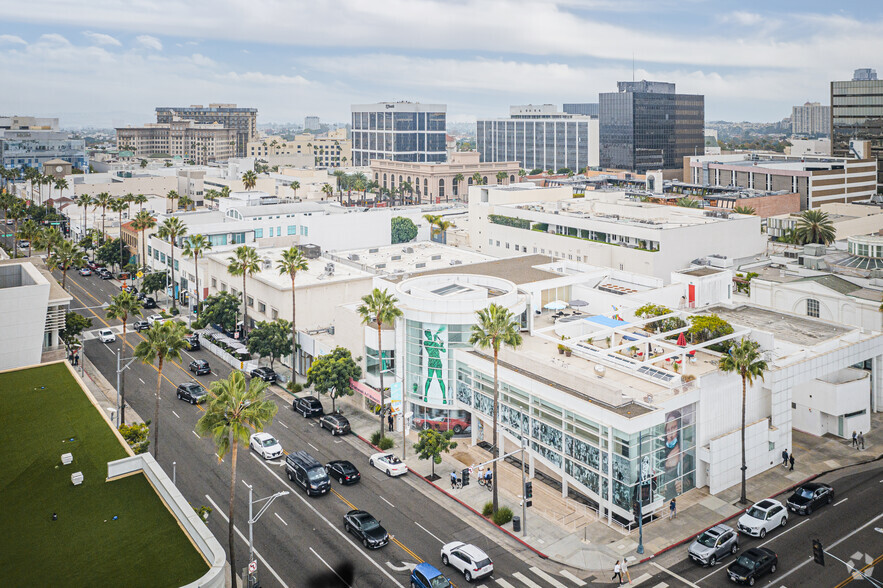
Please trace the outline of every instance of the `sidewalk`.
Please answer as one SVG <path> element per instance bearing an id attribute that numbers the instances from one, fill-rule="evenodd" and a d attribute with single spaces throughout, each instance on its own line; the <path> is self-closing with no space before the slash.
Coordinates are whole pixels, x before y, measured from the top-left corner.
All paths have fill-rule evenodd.
<path id="1" fill-rule="evenodd" d="M 107 416 L 111 416 L 111 410 L 116 411 L 117 405 L 117 393 L 115 388 L 89 360 L 84 352 L 80 352 L 80 366 L 73 367 L 85 382 L 91 393 Z M 127 402 L 125 412 L 125 424 L 130 424 L 145 422 Z"/>

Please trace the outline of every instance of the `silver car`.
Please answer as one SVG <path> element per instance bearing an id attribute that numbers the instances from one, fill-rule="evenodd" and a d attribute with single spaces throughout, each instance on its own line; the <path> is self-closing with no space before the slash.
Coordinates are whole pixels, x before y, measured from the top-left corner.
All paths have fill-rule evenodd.
<path id="1" fill-rule="evenodd" d="M 690 545 L 688 553 L 691 559 L 702 565 L 715 566 L 717 562 L 729 554 L 735 554 L 739 547 L 737 533 L 730 526 L 720 524 L 713 527 L 700 534 L 694 542 Z"/>

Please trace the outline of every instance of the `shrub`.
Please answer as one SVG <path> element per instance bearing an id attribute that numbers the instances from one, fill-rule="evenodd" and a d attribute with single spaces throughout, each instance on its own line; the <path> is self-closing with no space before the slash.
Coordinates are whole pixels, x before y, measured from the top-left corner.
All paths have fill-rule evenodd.
<path id="1" fill-rule="evenodd" d="M 379 431 L 375 431 L 371 436 L 370 438 L 370 442 L 372 445 L 379 446 L 380 441 L 381 437 L 381 433 Z"/>
<path id="2" fill-rule="evenodd" d="M 382 450 L 387 450 L 393 447 L 394 443 L 393 438 L 385 436 L 381 438 L 379 443 L 377 446 Z"/>
<path id="3" fill-rule="evenodd" d="M 490 214 L 492 215 L 488 215 L 488 220 L 493 223 L 508 226 L 525 229 L 530 229 L 531 224 L 528 220 L 500 215 Z"/>
<path id="4" fill-rule="evenodd" d="M 489 501 L 484 504 L 484 505 L 482 509 L 482 515 L 486 517 L 490 517 L 493 513 L 493 501 Z"/>
<path id="5" fill-rule="evenodd" d="M 289 382 L 287 386 L 289 391 L 295 394 L 302 392 L 304 388 L 302 384 L 298 383 L 291 381 L 293 382 Z"/>
<path id="6" fill-rule="evenodd" d="M 172 307 L 169 312 L 173 316 L 179 315 L 180 314 L 180 310 L 179 308 L 175 306 L 176 307 Z"/>
<path id="7" fill-rule="evenodd" d="M 492 520 L 496 525 L 501 526 L 511 521 L 513 516 L 513 514 L 510 508 L 504 506 L 498 509 L 497 512 L 492 515 Z"/>

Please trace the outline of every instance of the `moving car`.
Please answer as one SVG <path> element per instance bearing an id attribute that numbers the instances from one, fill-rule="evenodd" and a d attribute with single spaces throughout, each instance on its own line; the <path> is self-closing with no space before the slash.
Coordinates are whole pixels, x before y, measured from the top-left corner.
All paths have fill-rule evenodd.
<path id="1" fill-rule="evenodd" d="M 150 297 L 145 297 L 142 302 L 142 307 L 146 309 L 150 309 L 157 308 L 157 304 L 154 298 Z"/>
<path id="2" fill-rule="evenodd" d="M 376 453 L 369 457 L 369 464 L 384 472 L 389 476 L 399 476 L 407 473 L 408 469 L 407 465 L 394 455 L 390 453 Z"/>
<path id="3" fill-rule="evenodd" d="M 178 399 L 189 402 L 191 404 L 197 404 L 205 402 L 208 397 L 208 393 L 204 387 L 195 382 L 186 382 L 178 386 L 176 393 Z"/>
<path id="4" fill-rule="evenodd" d="M 337 479 L 338 482 L 343 485 L 356 484 L 360 479 L 360 473 L 357 469 L 351 462 L 344 460 L 336 460 L 328 463 L 325 467 L 326 471 L 330 477 Z"/>
<path id="5" fill-rule="evenodd" d="M 92 270 L 87 267 L 83 267 L 79 269 L 79 274 L 82 276 L 87 277 L 92 275 Z"/>
<path id="6" fill-rule="evenodd" d="M 699 564 L 713 566 L 730 553 L 735 554 L 739 548 L 738 537 L 737 533 L 729 526 L 720 524 L 713 527 L 700 534 L 694 542 L 689 547 L 688 554 L 691 559 Z"/>
<path id="7" fill-rule="evenodd" d="M 137 319 L 133 324 L 133 330 L 137 332 L 144 330 L 150 329 L 151 324 L 148 320 L 144 319 Z"/>
<path id="8" fill-rule="evenodd" d="M 738 521 L 738 528 L 739 532 L 749 535 L 764 538 L 768 532 L 780 526 L 783 527 L 787 524 L 788 513 L 784 506 L 778 501 L 773 499 L 766 499 L 757 503 L 747 510 Z"/>
<path id="9" fill-rule="evenodd" d="M 158 322 L 162 322 L 163 318 L 161 315 L 155 314 L 156 315 L 152 315 L 148 316 L 146 320 L 147 320 L 150 325 L 156 324 Z"/>
<path id="10" fill-rule="evenodd" d="M 444 564 L 452 566 L 464 575 L 465 581 L 470 582 L 476 579 L 488 576 L 493 573 L 493 563 L 486 553 L 476 546 L 457 541 L 443 545 L 441 549 L 441 557 Z"/>
<path id="11" fill-rule="evenodd" d="M 459 434 L 464 431 L 470 428 L 470 423 L 461 418 L 446 416 L 439 417 L 413 418 L 413 427 L 421 429 L 434 429 L 440 431 L 445 431 L 452 430 L 455 434 Z"/>
<path id="12" fill-rule="evenodd" d="M 94 271 L 98 270 L 100 266 L 94 261 L 88 261 L 85 266 Z"/>
<path id="13" fill-rule="evenodd" d="M 121 284 L 120 286 L 120 290 L 122 291 L 126 291 L 134 295 L 138 293 L 138 289 L 132 284 L 131 283 L 127 284 Z"/>
<path id="14" fill-rule="evenodd" d="M 427 563 L 422 563 L 417 565 L 411 573 L 410 582 L 412 588 L 449 588 L 452 586 L 449 580 L 437 569 L 433 566 Z"/>
<path id="15" fill-rule="evenodd" d="M 327 429 L 331 432 L 332 436 L 350 433 L 350 424 L 347 418 L 341 415 L 335 414 L 328 414 L 321 417 L 319 421 L 320 427 Z"/>
<path id="16" fill-rule="evenodd" d="M 190 362 L 189 366 L 189 370 L 197 375 L 206 375 L 211 373 L 211 369 L 208 362 L 205 360 L 200 359 Z"/>
<path id="17" fill-rule="evenodd" d="M 201 349 L 201 346 L 198 335 L 194 334 L 185 338 L 186 343 L 187 341 L 189 351 L 193 351 Z"/>
<path id="18" fill-rule="evenodd" d="M 283 449 L 277 440 L 271 434 L 264 432 L 259 432 L 251 435 L 249 443 L 251 449 L 260 455 L 266 460 L 278 458 L 283 455 Z"/>
<path id="19" fill-rule="evenodd" d="M 18 247 L 21 248 L 28 248 L 31 246 L 30 245 L 29 241 L 25 240 L 20 240 L 18 243 Z"/>
<path id="20" fill-rule="evenodd" d="M 289 479 L 302 487 L 308 496 L 326 494 L 330 488 L 330 479 L 324 467 L 306 451 L 297 451 L 286 456 L 286 473 Z"/>
<path id="21" fill-rule="evenodd" d="M 306 397 L 296 398 L 293 402 L 293 410 L 302 414 L 304 418 L 322 415 L 324 411 L 322 404 L 315 396 L 304 396 Z"/>
<path id="22" fill-rule="evenodd" d="M 812 482 L 801 485 L 788 499 L 787 502 L 788 509 L 795 513 L 808 515 L 820 506 L 831 503 L 834 497 L 834 489 L 830 486 L 823 483 Z"/>
<path id="23" fill-rule="evenodd" d="M 99 278 L 103 280 L 108 280 L 113 278 L 113 276 L 109 271 L 104 268 L 100 268 L 102 269 L 99 269 L 98 274 Z"/>
<path id="24" fill-rule="evenodd" d="M 255 377 L 259 378 L 264 381 L 269 382 L 277 382 L 277 376 L 275 371 L 268 367 L 259 367 L 251 371 L 250 375 L 254 378 Z"/>
<path id="25" fill-rule="evenodd" d="M 767 573 L 775 573 L 778 562 L 777 554 L 771 550 L 763 547 L 747 549 L 737 560 L 729 565 L 727 569 L 728 574 L 731 580 L 737 583 L 745 583 L 752 587 L 760 577 Z"/>
<path id="26" fill-rule="evenodd" d="M 363 544 L 366 548 L 375 549 L 382 547 L 388 544 L 389 540 L 389 536 L 387 532 L 372 515 L 365 511 L 361 510 L 351 510 L 344 515 L 344 527 L 346 531 L 356 536 Z"/>
<path id="27" fill-rule="evenodd" d="M 115 335 L 111 329 L 101 329 L 98 334 L 99 338 L 102 343 L 108 343 L 116 341 Z"/>

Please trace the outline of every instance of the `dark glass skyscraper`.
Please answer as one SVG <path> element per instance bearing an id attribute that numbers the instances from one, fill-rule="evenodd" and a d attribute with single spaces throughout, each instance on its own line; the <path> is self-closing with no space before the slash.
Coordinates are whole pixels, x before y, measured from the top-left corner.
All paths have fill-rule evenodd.
<path id="1" fill-rule="evenodd" d="M 858 69 L 851 81 L 831 81 L 831 143 L 833 155 L 843 157 L 857 156 L 850 149 L 850 140 L 870 141 L 871 155 L 877 159 L 877 177 L 878 193 L 883 186 L 883 81 L 877 79 L 876 71 L 869 69 Z"/>
<path id="2" fill-rule="evenodd" d="M 603 93 L 599 94 L 600 144 L 600 167 L 630 170 L 641 173 L 651 170 L 682 168 L 684 156 L 704 154 L 704 95 L 677 94 L 673 83 L 642 81 L 638 82 L 619 82 L 617 93 Z"/>

